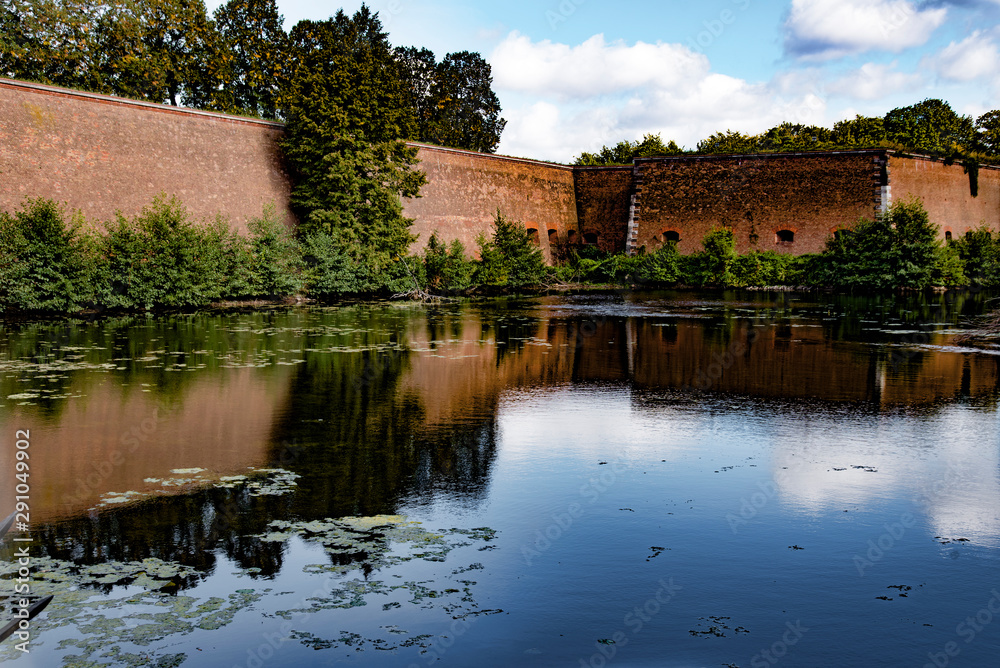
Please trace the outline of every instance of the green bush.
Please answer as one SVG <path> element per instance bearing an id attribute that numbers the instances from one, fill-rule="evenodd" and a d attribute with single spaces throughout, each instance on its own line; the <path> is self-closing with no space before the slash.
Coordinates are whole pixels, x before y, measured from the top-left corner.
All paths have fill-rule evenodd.
<path id="1" fill-rule="evenodd" d="M 86 239 L 80 232 L 81 223 L 78 219 L 67 224 L 62 208 L 52 200 L 40 198 L 27 200 L 21 209 L 12 215 L 0 211 L 0 310 L 21 310 L 67 312 L 78 311 L 92 300 L 90 257 L 90 249 Z"/>
<path id="2" fill-rule="evenodd" d="M 492 239 L 488 240 L 481 234 L 477 241 L 480 253 L 480 259 L 476 269 L 475 280 L 478 285 L 498 287 L 521 287 L 539 284 L 548 273 L 541 250 L 532 240 L 527 229 L 518 222 L 507 220 L 498 210 L 495 215 Z"/>
<path id="3" fill-rule="evenodd" d="M 95 282 L 95 297 L 100 305 L 111 308 L 134 309 L 170 308 L 203 305 L 227 295 L 228 283 L 236 268 L 238 255 L 233 252 L 236 237 L 222 218 L 201 226 L 192 223 L 185 208 L 177 199 L 160 195 L 138 215 L 130 220 L 119 214 L 114 222 L 106 225 L 106 233 L 97 243 L 98 255 Z"/>
<path id="4" fill-rule="evenodd" d="M 298 292 L 302 287 L 302 254 L 298 243 L 286 226 L 278 217 L 274 203 L 266 205 L 261 216 L 248 221 L 249 237 L 234 237 L 232 244 L 235 260 L 235 268 L 228 287 L 228 295 L 235 296 L 277 298 Z"/>
<path id="5" fill-rule="evenodd" d="M 425 273 L 425 283 L 428 289 L 433 292 L 450 292 L 463 290 L 472 286 L 472 280 L 476 267 L 474 263 L 466 258 L 463 244 L 457 238 L 447 246 L 439 240 L 435 231 L 429 239 L 423 255 L 423 265 Z"/>
<path id="6" fill-rule="evenodd" d="M 732 266 L 733 286 L 740 287 L 758 286 L 797 285 L 805 284 L 807 280 L 802 271 L 802 265 L 809 260 L 792 255 L 769 250 L 767 251 L 753 251 L 737 257 Z"/>
<path id="7" fill-rule="evenodd" d="M 938 227 L 930 222 L 927 214 L 919 200 L 911 199 L 894 204 L 886 214 L 873 220 L 862 219 L 854 227 L 829 239 L 822 260 L 817 263 L 817 283 L 852 289 L 886 289 L 899 287 L 924 288 L 936 285 L 963 285 L 966 281 L 957 251 L 942 248 L 937 238 Z"/>
<path id="8" fill-rule="evenodd" d="M 974 230 L 970 230 L 961 237 L 953 241 L 947 248 L 954 251 L 964 264 L 966 276 L 972 284 L 987 287 L 994 287 L 1000 284 L 1000 233 L 995 238 L 993 231 L 984 224 Z"/>
<path id="9" fill-rule="evenodd" d="M 652 253 L 644 256 L 636 273 L 636 279 L 643 283 L 666 284 L 673 284 L 684 281 L 685 277 L 683 273 L 681 256 L 677 250 L 675 242 L 669 241 Z"/>
<path id="10" fill-rule="evenodd" d="M 687 259 L 688 276 L 692 284 L 701 285 L 709 285 L 731 286 L 735 284 L 735 278 L 732 272 L 737 256 L 735 249 L 735 238 L 732 230 L 724 227 L 716 227 L 706 234 L 702 242 L 704 250 L 693 254 Z"/>
<path id="11" fill-rule="evenodd" d="M 315 231 L 304 238 L 301 244 L 306 293 L 322 302 L 356 294 L 385 294 L 409 292 L 421 286 L 424 278 L 423 262 L 418 257 L 399 257 L 390 261 L 388 265 L 376 270 L 369 264 L 355 260 L 348 249 L 338 238 L 323 231 Z"/>

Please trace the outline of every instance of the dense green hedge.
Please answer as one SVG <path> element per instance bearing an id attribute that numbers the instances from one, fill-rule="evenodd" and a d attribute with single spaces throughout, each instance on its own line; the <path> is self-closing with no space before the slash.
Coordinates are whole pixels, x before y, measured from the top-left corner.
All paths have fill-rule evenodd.
<path id="1" fill-rule="evenodd" d="M 9 214 L 0 212 L 0 311 L 72 312 L 87 309 L 131 310 L 199 306 L 224 298 L 277 297 L 297 292 L 302 286 L 301 251 L 271 206 L 249 223 L 250 235 L 237 235 L 222 218 L 196 225 L 179 200 L 160 197 L 132 219 L 119 215 L 111 222 L 86 224 L 78 215 L 68 220 L 64 210 L 49 199 L 28 200 L 19 211 Z"/>
<path id="2" fill-rule="evenodd" d="M 493 290 L 534 288 L 558 281 L 643 286 L 810 286 L 857 290 L 974 285 L 993 287 L 1000 285 L 1000 236 L 983 226 L 943 246 L 919 200 L 896 203 L 884 217 L 861 221 L 828 240 L 824 253 L 798 256 L 767 251 L 736 252 L 732 229 L 715 228 L 706 235 L 701 252 L 681 256 L 672 242 L 651 253 L 607 255 L 588 245 L 563 250 L 560 265 L 547 268 L 536 242 L 519 222 L 508 220 L 498 210 L 491 235 L 478 238 L 479 260 L 471 260 L 458 240 L 446 245 L 434 233 L 419 256 L 396 256 L 377 271 L 355 259 L 335 236 L 316 230 L 296 240 L 270 205 L 248 225 L 249 235 L 236 234 L 223 218 L 196 223 L 179 201 L 160 196 L 137 216 L 98 224 L 70 215 L 49 199 L 28 200 L 15 214 L 0 213 L 0 311 L 73 312 L 87 309 L 135 310 L 200 306 L 219 300 L 258 298 L 276 299 L 300 293 L 325 302 L 346 295 L 384 295 L 424 290 L 437 294 L 461 293 L 476 286 Z"/>
<path id="3" fill-rule="evenodd" d="M 1000 285 L 1000 237 L 983 226 L 945 245 L 938 240 L 938 227 L 932 224 L 919 200 L 912 199 L 894 204 L 885 215 L 872 220 L 863 220 L 829 238 L 823 253 L 796 256 L 770 251 L 753 251 L 738 255 L 732 230 L 725 228 L 712 229 L 702 241 L 703 250 L 686 256 L 678 254 L 675 244 L 669 243 L 651 253 L 631 257 L 603 254 L 587 246 L 572 252 L 567 262 L 554 270 L 561 280 L 590 282 L 731 287 L 772 286 L 830 287 L 845 290 L 880 290 L 896 288 L 926 288 L 934 286 Z"/>

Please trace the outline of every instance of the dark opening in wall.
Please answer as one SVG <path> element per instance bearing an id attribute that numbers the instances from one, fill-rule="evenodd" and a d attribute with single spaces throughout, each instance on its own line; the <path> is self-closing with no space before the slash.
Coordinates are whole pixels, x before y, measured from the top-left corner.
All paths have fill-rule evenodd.
<path id="1" fill-rule="evenodd" d="M 948 242 L 952 241 L 952 232 L 950 231 L 945 231 L 945 238 L 946 242 Z"/>
<path id="2" fill-rule="evenodd" d="M 576 230 L 569 230 L 567 234 L 567 239 L 570 244 L 578 242 Z"/>
<path id="3" fill-rule="evenodd" d="M 663 236 L 665 242 L 679 242 L 680 240 L 679 232 L 675 231 L 666 231 Z"/>
<path id="4" fill-rule="evenodd" d="M 529 240 L 530 242 L 538 246 L 539 242 L 538 230 L 533 228 L 529 228 L 527 229 Z"/>
<path id="5" fill-rule="evenodd" d="M 548 229 L 548 240 L 550 245 L 558 241 L 558 233 L 556 229 Z"/>
<path id="6" fill-rule="evenodd" d="M 776 243 L 790 243 L 794 242 L 794 232 L 791 230 L 778 230 L 776 233 Z"/>
<path id="7" fill-rule="evenodd" d="M 596 245 L 598 242 L 598 234 L 593 232 L 589 232 L 584 234 L 584 244 Z"/>

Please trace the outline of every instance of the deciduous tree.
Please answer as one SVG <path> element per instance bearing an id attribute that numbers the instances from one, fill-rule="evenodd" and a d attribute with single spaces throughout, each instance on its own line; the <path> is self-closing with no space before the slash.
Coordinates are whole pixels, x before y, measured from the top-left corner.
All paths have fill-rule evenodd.
<path id="1" fill-rule="evenodd" d="M 223 88 L 226 104 L 237 110 L 265 118 L 277 118 L 277 100 L 281 71 L 286 65 L 288 38 L 282 27 L 283 18 L 278 13 L 275 0 L 230 0 L 215 11 L 214 18 L 224 47 L 217 54 L 219 68 L 223 74 Z"/>

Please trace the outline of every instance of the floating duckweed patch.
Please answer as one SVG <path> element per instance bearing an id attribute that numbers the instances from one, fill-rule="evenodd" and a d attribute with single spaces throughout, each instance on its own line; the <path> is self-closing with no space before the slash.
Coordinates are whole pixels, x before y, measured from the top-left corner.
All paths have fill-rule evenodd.
<path id="1" fill-rule="evenodd" d="M 288 470 L 277 468 L 251 468 L 247 475 L 224 476 L 217 478 L 205 474 L 207 470 L 200 468 L 172 469 L 171 476 L 163 478 L 144 478 L 146 484 L 158 484 L 164 489 L 141 492 L 132 490 L 124 492 L 108 492 L 102 495 L 100 501 L 95 508 L 98 508 L 130 502 L 168 493 L 170 488 L 177 488 L 184 491 L 202 487 L 231 488 L 244 487 L 251 497 L 284 495 L 294 490 L 297 485 L 296 480 L 301 476 Z"/>
<path id="2" fill-rule="evenodd" d="M 346 572 L 362 561 L 367 568 L 381 568 L 416 559 L 431 561 L 443 561 L 449 552 L 459 546 L 472 545 L 463 538 L 486 541 L 494 539 L 495 531 L 487 528 L 465 529 L 451 529 L 438 533 L 427 530 L 419 523 L 398 515 L 379 515 L 368 517 L 351 517 L 304 522 L 273 521 L 269 526 L 272 531 L 256 536 L 266 542 L 283 542 L 293 536 L 299 536 L 307 540 L 320 543 L 333 558 L 333 564 L 306 567 L 315 572 L 323 571 Z"/>
<path id="3" fill-rule="evenodd" d="M 441 563 L 453 549 L 493 540 L 497 532 L 487 527 L 431 531 L 401 515 L 378 515 L 369 517 L 350 517 L 304 522 L 273 521 L 268 527 L 272 530 L 256 537 L 265 542 L 283 542 L 294 536 L 323 545 L 330 558 L 330 563 L 306 565 L 303 569 L 306 573 L 344 576 L 352 571 L 361 570 L 364 578 L 345 579 L 325 587 L 325 591 L 307 599 L 303 607 L 277 611 L 275 615 L 290 620 L 301 615 L 336 609 L 344 610 L 376 603 L 386 612 L 402 608 L 406 604 L 425 609 L 437 608 L 456 621 L 484 614 L 496 614 L 503 611 L 481 609 L 475 600 L 472 588 L 477 582 L 453 578 L 458 574 L 485 569 L 479 562 L 457 568 L 434 580 L 407 580 L 395 573 L 389 581 L 376 579 L 372 574 L 379 569 L 387 569 L 416 559 Z M 363 637 L 343 630 L 338 637 L 322 638 L 303 632 L 292 635 L 305 645 L 317 649 L 346 647 L 388 650 L 415 645 L 426 646 L 427 636 L 412 636 L 402 641 Z M 392 635 L 408 635 L 406 631 L 393 627 L 385 627 Z"/>
<path id="4" fill-rule="evenodd" d="M 69 632 L 50 634 L 56 637 L 70 635 L 57 642 L 55 649 L 63 654 L 61 665 L 65 667 L 128 666 L 153 666 L 169 668 L 181 665 L 187 657 L 182 653 L 164 653 L 156 646 L 166 640 L 162 647 L 177 644 L 174 636 L 188 634 L 197 629 L 214 630 L 228 625 L 239 611 L 248 609 L 270 590 L 241 589 L 222 597 L 200 598 L 166 593 L 177 589 L 179 583 L 195 577 L 198 572 L 192 567 L 151 558 L 132 562 L 110 562 L 92 565 L 81 565 L 48 557 L 33 558 L 33 593 L 40 596 L 52 594 L 54 598 L 43 615 L 33 622 L 32 648 L 46 644 L 47 631 L 64 627 L 74 627 Z M 13 660 L 23 655 L 10 642 L 0 647 L 0 663 Z M 12 561 L 0 563 L 0 581 L 17 577 L 17 563 Z M 124 587 L 117 598 L 107 594 L 109 587 Z"/>

